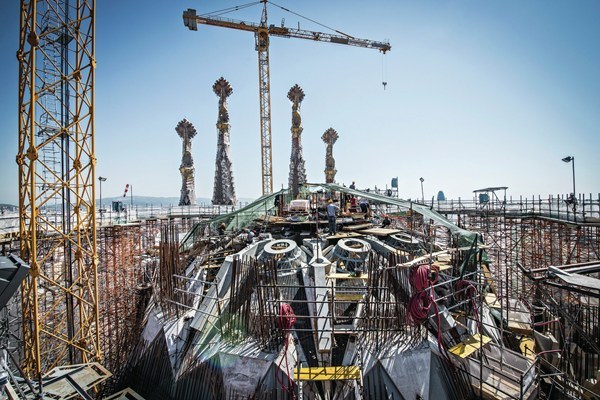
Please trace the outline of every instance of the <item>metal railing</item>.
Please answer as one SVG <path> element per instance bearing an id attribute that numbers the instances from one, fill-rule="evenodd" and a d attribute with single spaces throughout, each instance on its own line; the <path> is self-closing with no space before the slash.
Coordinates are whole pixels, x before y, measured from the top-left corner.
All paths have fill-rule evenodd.
<path id="1" fill-rule="evenodd" d="M 427 203 L 434 209 L 443 214 L 460 214 L 477 213 L 485 215 L 526 216 L 535 216 L 579 223 L 600 223 L 600 192 L 595 197 L 591 194 L 587 195 L 580 194 L 574 199 L 568 195 L 551 195 L 547 197 L 537 196 L 512 198 L 512 196 L 502 200 L 494 199 L 487 201 L 479 201 L 478 199 L 464 200 L 460 198 L 456 200 L 434 201 Z"/>

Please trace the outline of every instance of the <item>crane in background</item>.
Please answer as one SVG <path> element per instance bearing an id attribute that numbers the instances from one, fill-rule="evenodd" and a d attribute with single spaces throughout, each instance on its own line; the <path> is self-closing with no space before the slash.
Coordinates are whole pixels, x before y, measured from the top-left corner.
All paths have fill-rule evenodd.
<path id="1" fill-rule="evenodd" d="M 267 10 L 268 0 L 261 1 L 219 11 L 217 13 L 222 13 L 236 10 L 261 3 L 263 3 L 263 9 L 260 23 L 241 21 L 224 18 L 214 15 L 197 15 L 195 9 L 189 9 L 183 12 L 184 25 L 191 30 L 197 30 L 199 24 L 228 28 L 251 32 L 255 33 L 255 48 L 258 53 L 259 87 L 261 151 L 262 195 L 272 193 L 273 188 L 271 130 L 270 80 L 269 67 L 269 36 L 275 36 L 289 38 L 295 38 L 367 48 L 380 50 L 384 54 L 391 49 L 389 42 L 382 42 L 364 39 L 358 39 L 339 31 L 334 34 L 292 28 L 281 26 L 268 25 Z M 272 4 L 286 11 L 292 12 L 288 9 Z"/>

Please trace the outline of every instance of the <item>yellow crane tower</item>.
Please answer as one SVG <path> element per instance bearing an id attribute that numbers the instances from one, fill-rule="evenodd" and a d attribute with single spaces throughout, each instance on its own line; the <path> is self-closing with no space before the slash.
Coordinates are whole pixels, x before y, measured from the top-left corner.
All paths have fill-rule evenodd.
<path id="1" fill-rule="evenodd" d="M 95 0 L 72 2 L 68 0 L 21 0 L 19 48 L 17 54 L 19 65 L 19 96 L 18 153 L 16 159 L 19 171 L 20 255 L 30 266 L 30 274 L 22 285 L 23 367 L 27 375 L 37 379 L 56 366 L 82 363 L 101 360 L 99 328 L 95 205 L 94 184 L 96 159 L 94 149 Z"/>
<path id="2" fill-rule="evenodd" d="M 258 53 L 259 87 L 260 117 L 261 146 L 262 186 L 263 195 L 273 192 L 272 162 L 270 86 L 269 63 L 269 36 L 276 36 L 288 38 L 296 38 L 375 49 L 385 53 L 391 49 L 390 43 L 355 38 L 338 31 L 339 35 L 298 29 L 281 26 L 268 25 L 267 14 L 267 0 L 262 0 L 251 5 L 263 2 L 263 9 L 260 23 L 233 20 L 211 15 L 197 15 L 195 9 L 189 9 L 183 12 L 184 25 L 191 30 L 197 30 L 197 25 L 201 24 L 229 28 L 251 32 L 255 33 L 255 47 Z M 230 8 L 234 10 L 248 6 L 248 5 Z M 290 11 L 282 7 L 279 7 L 286 11 Z"/>

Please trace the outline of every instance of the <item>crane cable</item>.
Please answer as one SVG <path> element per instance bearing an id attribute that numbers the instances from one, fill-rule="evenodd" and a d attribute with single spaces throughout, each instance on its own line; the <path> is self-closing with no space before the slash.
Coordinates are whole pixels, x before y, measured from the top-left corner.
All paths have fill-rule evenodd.
<path id="1" fill-rule="evenodd" d="M 386 53 L 382 53 L 382 82 L 383 88 L 385 91 L 388 82 L 387 81 L 387 58 L 385 58 Z"/>
<path id="2" fill-rule="evenodd" d="M 304 19 L 314 23 L 322 27 L 352 39 L 354 39 L 354 37 L 345 33 L 335 29 L 309 18 L 297 13 L 277 4 L 267 0 L 268 3 L 273 5 L 281 9 L 297 16 Z M 385 57 L 386 52 L 382 52 L 382 82 L 383 88 L 385 91 L 387 84 L 387 60 Z"/>
<path id="3" fill-rule="evenodd" d="M 262 3 L 262 1 L 255 1 L 257 2 L 248 3 L 215 11 L 203 14 L 200 16 L 209 17 L 207 16 L 215 17 L 246 8 Z M 267 0 L 267 2 L 279 8 L 292 14 L 316 24 L 322 27 L 347 37 L 351 39 L 355 38 L 352 36 L 311 19 L 277 4 Z M 382 54 L 382 82 L 383 88 L 385 91 L 387 84 L 387 59 L 384 57 L 386 53 L 384 51 Z"/>
<path id="4" fill-rule="evenodd" d="M 335 32 L 352 39 L 356 39 L 354 37 L 345 33 L 325 25 L 318 22 L 302 15 L 292 11 L 286 8 L 276 4 L 270 1 L 267 2 L 283 10 L 302 18 L 314 23 L 320 26 Z"/>
<path id="5" fill-rule="evenodd" d="M 231 12 L 236 11 L 256 5 L 261 3 L 261 1 L 255 1 L 257 2 L 248 3 L 237 6 L 227 8 L 199 15 L 204 17 L 213 16 L 217 16 L 225 14 Z"/>

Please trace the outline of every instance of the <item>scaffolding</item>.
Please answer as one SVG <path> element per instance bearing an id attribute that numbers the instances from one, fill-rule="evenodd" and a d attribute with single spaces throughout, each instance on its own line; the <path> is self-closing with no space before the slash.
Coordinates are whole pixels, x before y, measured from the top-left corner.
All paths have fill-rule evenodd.
<path id="1" fill-rule="evenodd" d="M 220 397 L 290 398 L 301 394 L 313 398 L 324 392 L 373 398 L 439 394 L 440 386 L 450 398 L 495 397 L 526 399 L 537 396 L 540 359 L 528 357 L 515 340 L 515 329 L 493 321 L 494 308 L 489 303 L 491 294 L 503 300 L 496 287 L 501 289 L 490 272 L 490 260 L 481 234 L 458 227 L 427 206 L 332 185 L 305 185 L 302 192 L 313 209 L 299 212 L 290 209 L 291 196 L 286 190 L 265 196 L 237 212 L 196 224 L 179 244 L 170 228 L 163 230 L 152 320 L 163 328 L 138 344 L 128 361 L 122 385 L 131 385 L 149 398 L 176 396 L 182 399 L 198 396 L 197 387 L 212 387 Z M 341 221 L 341 234 L 330 237 L 319 235 L 325 225 L 320 219 L 319 207 L 330 198 L 340 201 L 355 193 L 370 198 L 372 209 L 368 215 L 355 211 Z M 421 387 L 389 381 L 392 371 L 410 371 L 414 362 L 436 375 L 437 383 Z M 272 364 L 238 371 L 234 375 L 251 377 L 266 368 L 272 371 L 255 381 L 254 390 L 231 381 L 226 370 L 215 371 L 210 368 L 226 361 L 230 365 Z M 370 221 L 388 214 L 392 225 L 380 229 Z M 161 386 L 150 392 L 144 389 L 159 378 Z M 498 310 L 501 316 L 508 312 L 502 301 Z M 522 305 L 510 299 L 509 305 L 513 310 Z M 252 241 L 253 230 L 259 238 Z"/>
<path id="2" fill-rule="evenodd" d="M 579 195 L 577 202 L 578 206 L 575 215 L 567 196 L 557 196 L 508 199 L 486 202 L 446 202 L 438 204 L 438 209 L 464 228 L 481 234 L 487 246 L 488 269 L 486 280 L 495 295 L 488 298 L 490 304 L 500 310 L 508 326 L 520 333 L 513 338 L 522 342 L 529 341 L 529 353 L 545 354 L 540 357 L 544 391 L 559 390 L 569 398 L 585 397 L 590 395 L 585 388 L 586 381 L 595 378 L 600 366 L 599 349 L 597 345 L 600 341 L 598 291 L 591 290 L 583 291 L 576 286 L 556 283 L 549 267 L 574 266 L 599 263 L 600 257 L 600 197 Z M 598 277 L 598 272 L 593 270 L 588 275 Z"/>
<path id="3" fill-rule="evenodd" d="M 103 365 L 114 374 L 103 389 L 106 395 L 116 388 L 128 359 L 138 343 L 146 311 L 155 292 L 163 299 L 171 298 L 174 286 L 173 277 L 178 271 L 169 269 L 180 265 L 178 254 L 178 238 L 181 233 L 187 231 L 195 219 L 185 218 L 153 218 L 140 221 L 136 223 L 107 225 L 100 227 L 98 231 L 98 244 L 99 266 L 98 271 L 99 289 L 99 320 L 101 336 L 101 346 L 104 356 Z M 166 300 L 163 304 L 167 315 L 177 310 Z"/>
<path id="4" fill-rule="evenodd" d="M 401 351 L 404 358 L 416 357 L 442 373 L 446 392 L 463 399 L 475 396 L 523 399 L 558 389 L 573 397 L 587 393 L 586 383 L 600 367 L 597 354 L 598 300 L 569 288 L 555 286 L 547 266 L 588 265 L 598 259 L 600 236 L 596 201 L 580 203 L 581 220 L 558 218 L 567 214 L 555 199 L 480 205 L 443 208 L 447 219 L 424 205 L 366 193 L 372 204 L 368 222 L 362 213 L 340 222 L 343 235 L 326 247 L 313 247 L 318 243 L 310 240 L 301 246 L 288 239 L 272 239 L 295 226 L 316 233 L 324 228 L 316 209 L 304 218 L 289 209 L 290 193 L 281 190 L 233 213 L 211 219 L 196 213 L 151 218 L 127 224 L 98 227 L 100 341 L 105 366 L 116 375 L 105 387 L 105 393 L 128 384 L 138 390 L 161 378 L 161 385 L 150 396 L 192 398 L 200 387 L 211 387 L 212 393 L 225 398 L 248 395 L 240 388 L 230 387 L 215 368 L 216 354 L 231 358 L 255 348 L 268 354 L 280 354 L 288 342 L 289 367 L 272 375 L 283 381 L 292 378 L 288 388 L 308 394 L 335 387 L 363 394 L 367 399 L 396 394 L 394 387 L 380 385 L 391 367 L 377 357 Z M 327 198 L 342 199 L 355 191 L 333 185 L 322 185 L 326 189 L 303 193 L 317 209 Z M 265 381 L 257 388 L 256 398 L 287 397 L 292 392 Z M 415 285 L 414 275 L 423 268 L 437 277 L 428 289 Z M 153 339 L 140 334 L 148 318 L 156 319 L 163 330 Z M 254 254 L 246 255 L 246 231 L 254 228 L 261 237 Z M 414 298 L 437 312 L 424 317 L 414 316 Z M 385 213 L 392 220 L 388 230 L 374 227 L 372 222 Z M 289 330 L 281 309 L 290 306 L 296 321 Z M 172 348 L 165 337 L 186 342 Z M 210 363 L 205 361 L 201 348 L 209 349 Z M 226 228 L 222 233 L 215 228 L 224 221 Z M 205 327 L 195 320 L 205 314 Z M 351 275 L 352 270 L 362 270 L 362 276 Z"/>

